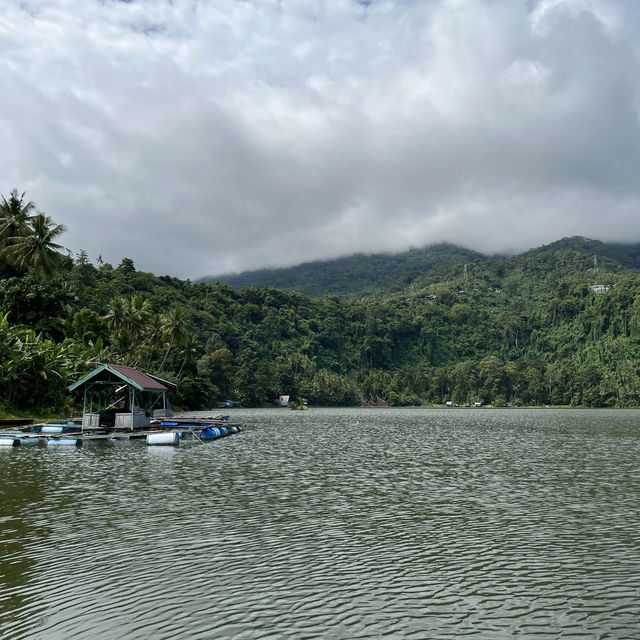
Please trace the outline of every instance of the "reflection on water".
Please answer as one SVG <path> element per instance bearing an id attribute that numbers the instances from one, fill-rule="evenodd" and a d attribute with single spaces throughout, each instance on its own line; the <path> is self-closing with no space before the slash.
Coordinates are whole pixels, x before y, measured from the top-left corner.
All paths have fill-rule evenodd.
<path id="1" fill-rule="evenodd" d="M 10 639 L 315 638 L 559 638 L 637 638 L 640 615 L 640 412 L 521 410 L 313 410 L 303 413 L 280 410 L 235 411 L 233 417 L 248 423 L 244 433 L 205 445 L 184 442 L 179 448 L 96 444 L 69 451 L 19 447 L 0 450 L 1 509 L 0 514 L 0 637 Z"/>

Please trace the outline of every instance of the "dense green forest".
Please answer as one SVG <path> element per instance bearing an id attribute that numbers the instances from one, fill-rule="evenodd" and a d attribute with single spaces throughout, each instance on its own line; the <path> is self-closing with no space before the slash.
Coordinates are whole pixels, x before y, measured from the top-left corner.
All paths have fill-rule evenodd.
<path id="1" fill-rule="evenodd" d="M 396 254 L 357 254 L 339 259 L 311 262 L 290 267 L 266 269 L 202 278 L 203 282 L 218 282 L 239 289 L 245 286 L 269 287 L 293 291 L 316 297 L 331 294 L 357 296 L 404 291 L 408 286 L 421 287 L 447 280 L 452 272 L 450 266 L 461 265 L 490 258 L 477 252 L 445 243 L 419 248 Z M 560 251 L 573 251 L 599 258 L 607 258 L 631 269 L 640 269 L 640 244 L 607 243 L 582 237 L 570 237 L 529 251 L 528 254 L 545 253 Z"/>
<path id="2" fill-rule="evenodd" d="M 242 406 L 270 405 L 280 393 L 303 398 L 316 405 L 483 403 L 502 405 L 640 406 L 640 274 L 633 269 L 634 245 L 621 245 L 620 260 L 614 246 L 578 238 L 568 239 L 513 257 L 489 257 L 448 245 L 401 254 L 391 271 L 387 289 L 360 285 L 357 295 L 310 295 L 266 287 L 245 286 L 239 290 L 217 283 L 193 282 L 138 271 L 131 257 L 114 266 L 81 251 L 71 255 L 58 243 L 65 230 L 15 191 L 0 202 L 0 411 L 7 413 L 48 410 L 71 414 L 78 409 L 65 387 L 101 362 L 128 364 L 179 383 L 174 404 L 185 409 L 210 408 L 225 397 Z M 353 281 L 362 283 L 366 279 L 366 256 L 355 256 Z M 609 288 L 597 294 L 589 286 L 597 283 Z M 343 281 L 351 278 L 342 261 Z"/>
<path id="3" fill-rule="evenodd" d="M 204 282 L 218 282 L 239 289 L 247 286 L 266 287 L 297 291 L 313 297 L 318 297 L 328 294 L 364 296 L 379 293 L 388 293 L 401 291 L 417 280 L 423 280 L 427 274 L 432 282 L 446 276 L 448 265 L 463 264 L 483 257 L 480 253 L 449 244 L 438 244 L 395 254 L 358 254 L 332 260 L 310 262 L 286 268 L 249 271 L 243 273 L 202 278 Z"/>

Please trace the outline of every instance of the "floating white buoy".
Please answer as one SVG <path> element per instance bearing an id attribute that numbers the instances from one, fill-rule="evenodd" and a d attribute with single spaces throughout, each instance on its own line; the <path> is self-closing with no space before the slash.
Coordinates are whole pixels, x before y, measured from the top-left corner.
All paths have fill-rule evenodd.
<path id="1" fill-rule="evenodd" d="M 46 440 L 47 446 L 63 445 L 66 446 L 79 446 L 83 443 L 81 439 L 69 438 L 50 438 Z"/>
<path id="2" fill-rule="evenodd" d="M 43 425 L 40 432 L 43 433 L 62 433 L 63 429 L 63 427 L 58 425 Z"/>
<path id="3" fill-rule="evenodd" d="M 161 433 L 151 433 L 146 435 L 146 441 L 147 445 L 177 445 L 179 442 L 179 433 L 175 432 L 163 432 Z"/>

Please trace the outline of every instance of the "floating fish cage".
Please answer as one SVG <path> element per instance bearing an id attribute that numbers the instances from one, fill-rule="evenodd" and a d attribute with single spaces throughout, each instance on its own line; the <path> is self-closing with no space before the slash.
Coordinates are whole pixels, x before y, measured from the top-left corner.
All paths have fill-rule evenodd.
<path id="1" fill-rule="evenodd" d="M 88 429 L 80 422 L 64 422 L 53 424 L 40 424 L 30 426 L 28 430 L 13 430 L 0 433 L 0 447 L 13 447 L 43 443 L 46 447 L 61 448 L 72 448 L 95 442 L 106 442 L 112 444 L 117 441 L 144 440 L 148 446 L 177 446 L 184 438 L 203 443 L 241 432 L 242 424 L 229 422 L 229 417 L 221 416 L 212 420 L 201 421 L 191 418 L 186 419 L 174 418 L 170 421 L 158 421 L 146 428 L 133 430 L 127 429 Z"/>

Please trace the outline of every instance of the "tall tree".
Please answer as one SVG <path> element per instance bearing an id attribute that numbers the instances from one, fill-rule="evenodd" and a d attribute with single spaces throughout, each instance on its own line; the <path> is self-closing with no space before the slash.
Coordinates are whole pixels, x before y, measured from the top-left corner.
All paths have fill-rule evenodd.
<path id="1" fill-rule="evenodd" d="M 124 297 L 120 296 L 116 296 L 111 301 L 107 313 L 103 318 L 106 322 L 114 341 L 116 340 L 118 335 L 126 326 L 126 305 Z"/>
<path id="2" fill-rule="evenodd" d="M 127 328 L 135 340 L 140 339 L 147 329 L 147 325 L 151 314 L 151 307 L 149 301 L 144 299 L 139 295 L 131 295 L 125 301 L 126 320 Z"/>
<path id="3" fill-rule="evenodd" d="M 163 335 L 168 344 L 162 361 L 159 368 L 158 373 L 162 372 L 168 356 L 174 346 L 181 346 L 185 344 L 189 336 L 189 330 L 187 324 L 186 315 L 181 307 L 173 307 L 163 314 L 162 319 Z"/>
<path id="4" fill-rule="evenodd" d="M 8 244 L 4 250 L 4 254 L 9 262 L 21 267 L 26 267 L 32 270 L 35 274 L 49 276 L 61 267 L 63 254 L 59 252 L 65 248 L 54 241 L 67 230 L 63 225 L 55 224 L 49 216 L 40 213 L 31 219 L 28 232 L 24 235 L 18 235 L 7 238 Z"/>
<path id="5" fill-rule="evenodd" d="M 8 200 L 3 196 L 0 205 L 0 238 L 6 243 L 8 239 L 23 235 L 28 229 L 28 223 L 33 219 L 35 210 L 35 205 L 32 201 L 25 202 L 25 192 L 19 195 L 17 190 L 13 188 Z"/>

